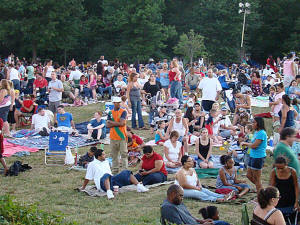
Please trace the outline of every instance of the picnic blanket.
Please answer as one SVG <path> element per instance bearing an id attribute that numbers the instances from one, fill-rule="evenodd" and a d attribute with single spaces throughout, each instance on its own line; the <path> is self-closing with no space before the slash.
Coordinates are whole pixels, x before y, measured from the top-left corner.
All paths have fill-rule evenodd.
<path id="1" fill-rule="evenodd" d="M 207 169 L 195 169 L 199 179 L 213 178 L 217 178 L 219 172 L 219 168 L 209 168 Z"/>
<path id="2" fill-rule="evenodd" d="M 221 162 L 220 164 L 220 159 L 221 155 L 211 155 L 211 161 L 213 162 L 214 166 L 214 168 L 218 169 L 222 167 Z M 190 157 L 191 157 L 196 161 L 198 160 L 198 156 L 195 154 L 191 154 Z M 196 165 L 196 169 L 200 169 L 199 164 L 198 166 L 198 162 Z"/>
<path id="3" fill-rule="evenodd" d="M 88 131 L 87 126 L 90 121 L 88 121 L 84 122 L 75 124 L 75 128 L 79 133 L 80 134 L 88 134 Z"/>
<path id="4" fill-rule="evenodd" d="M 7 142 L 10 140 L 4 139 L 4 151 L 3 156 L 5 157 L 9 157 L 19 152 L 35 152 L 39 151 L 38 148 L 34 148 L 26 147 L 11 143 Z"/>
<path id="5" fill-rule="evenodd" d="M 269 107 L 269 97 L 267 96 L 263 97 L 265 96 L 260 96 L 256 97 L 250 97 L 251 102 L 251 106 L 258 107 Z"/>
<path id="6" fill-rule="evenodd" d="M 14 139 L 8 139 L 7 142 L 17 145 L 26 147 L 30 148 L 39 149 L 44 149 L 48 147 L 49 143 L 49 136 L 45 136 L 43 137 L 39 135 L 36 136 L 24 138 Z M 79 136 L 71 136 L 70 134 L 69 139 L 68 146 L 71 148 L 88 146 L 91 145 L 99 143 L 100 142 L 92 142 L 86 143 L 87 138 L 81 135 Z M 23 147 L 22 147 L 21 152 L 23 149 Z"/>
<path id="7" fill-rule="evenodd" d="M 106 192 L 102 192 L 98 190 L 97 190 L 95 185 L 89 185 L 81 192 L 83 192 L 92 197 L 101 197 L 106 196 Z M 122 193 L 136 191 L 136 186 L 134 185 L 129 185 L 127 186 L 123 186 L 123 187 L 119 189 L 119 193 Z M 175 182 L 173 181 L 166 181 L 166 182 L 154 184 L 152 185 L 146 185 L 147 188 L 151 189 L 156 187 L 165 185 L 172 184 Z M 79 188 L 77 188 L 74 190 L 80 191 Z"/>

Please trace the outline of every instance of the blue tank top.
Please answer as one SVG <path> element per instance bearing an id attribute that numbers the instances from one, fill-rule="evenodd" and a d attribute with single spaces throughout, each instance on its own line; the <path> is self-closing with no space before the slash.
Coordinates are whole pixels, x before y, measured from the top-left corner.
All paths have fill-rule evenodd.
<path id="1" fill-rule="evenodd" d="M 169 73 L 167 72 L 164 72 L 160 73 L 160 82 L 162 86 L 168 86 L 169 84 Z"/>
<path id="2" fill-rule="evenodd" d="M 286 120 L 284 127 L 284 128 L 289 127 L 293 127 L 295 125 L 294 118 L 294 112 L 293 110 L 289 110 L 287 113 L 287 117 Z M 280 117 L 280 121 L 281 123 L 282 114 L 281 109 L 278 114 Z"/>
<path id="3" fill-rule="evenodd" d="M 156 143 L 161 140 L 161 138 L 159 134 L 155 134 L 155 143 Z M 163 130 L 159 130 L 163 136 L 165 135 L 165 131 L 162 129 Z"/>

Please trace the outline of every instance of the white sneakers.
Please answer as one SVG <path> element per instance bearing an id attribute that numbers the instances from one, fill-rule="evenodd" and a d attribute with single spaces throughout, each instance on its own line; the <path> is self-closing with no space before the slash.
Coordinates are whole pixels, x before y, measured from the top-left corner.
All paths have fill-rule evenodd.
<path id="1" fill-rule="evenodd" d="M 107 190 L 106 194 L 107 194 L 108 199 L 113 199 L 114 198 L 114 194 L 113 194 L 112 190 Z"/>
<path id="2" fill-rule="evenodd" d="M 144 185 L 140 183 L 138 184 L 137 185 L 137 192 L 146 192 L 150 190 L 144 186 Z"/>

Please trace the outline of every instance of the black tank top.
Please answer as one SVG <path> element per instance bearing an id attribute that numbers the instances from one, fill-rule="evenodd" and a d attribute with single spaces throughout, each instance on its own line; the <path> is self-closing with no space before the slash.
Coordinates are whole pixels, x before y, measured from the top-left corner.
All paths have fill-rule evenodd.
<path id="1" fill-rule="evenodd" d="M 199 137 L 199 152 L 202 156 L 202 157 L 206 159 L 206 157 L 207 157 L 210 146 L 210 138 L 207 145 L 203 145 L 202 146 L 201 141 Z"/>
<path id="2" fill-rule="evenodd" d="M 277 176 L 277 172 L 275 167 L 275 178 L 276 186 L 278 189 L 280 193 L 281 197 L 276 207 L 278 208 L 289 207 L 294 205 L 296 196 L 295 195 L 295 190 L 293 178 L 292 173 L 290 173 L 290 175 L 288 179 L 279 179 Z"/>

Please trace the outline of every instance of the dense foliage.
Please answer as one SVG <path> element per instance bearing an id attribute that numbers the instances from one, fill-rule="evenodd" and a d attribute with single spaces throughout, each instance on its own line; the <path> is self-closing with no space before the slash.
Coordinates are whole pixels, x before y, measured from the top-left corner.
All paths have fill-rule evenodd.
<path id="1" fill-rule="evenodd" d="M 65 222 L 63 217 L 59 215 L 55 215 L 49 214 L 38 209 L 36 205 L 25 206 L 13 201 L 12 197 L 5 195 L 7 196 L 0 196 L 0 224 L 8 224 L 29 225 L 27 224 L 34 225 L 41 225 L 39 224 L 47 225 L 70 224 L 68 225 L 75 224 L 77 223 L 69 223 Z"/>
<path id="2" fill-rule="evenodd" d="M 132 61 L 139 60 L 143 61 L 151 57 L 157 58 L 171 57 L 175 54 L 174 50 L 183 34 L 187 35 L 190 30 L 194 30 L 195 34 L 203 36 L 207 54 L 212 61 L 235 62 L 239 60 L 243 15 L 238 13 L 240 0 L 133 0 L 129 1 L 123 0 L 63 0 L 59 1 L 51 0 L 2 0 L 0 6 L 0 56 L 7 56 L 11 51 L 20 56 L 28 57 L 52 58 L 60 62 L 64 62 L 64 56 L 68 62 L 74 56 L 77 61 L 96 60 L 102 53 L 108 58 L 118 58 Z M 251 7 L 251 14 L 246 17 L 245 44 L 245 51 L 251 54 L 253 58 L 259 61 L 264 61 L 268 54 L 272 54 L 276 57 L 291 51 L 299 51 L 300 45 L 300 0 L 249 0 Z"/>

